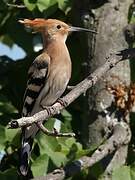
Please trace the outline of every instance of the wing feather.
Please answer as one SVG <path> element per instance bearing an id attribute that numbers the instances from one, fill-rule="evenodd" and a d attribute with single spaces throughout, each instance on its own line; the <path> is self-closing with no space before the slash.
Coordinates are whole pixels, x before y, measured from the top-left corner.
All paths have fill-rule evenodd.
<path id="1" fill-rule="evenodd" d="M 34 61 L 29 69 L 28 74 L 29 79 L 28 79 L 27 83 L 27 87 L 24 96 L 24 103 L 22 112 L 22 116 L 29 116 L 34 106 L 35 102 L 39 95 L 41 91 L 45 84 L 46 79 L 48 72 L 48 67 L 50 63 L 50 58 L 46 53 L 42 53 L 44 54 L 39 55 Z"/>

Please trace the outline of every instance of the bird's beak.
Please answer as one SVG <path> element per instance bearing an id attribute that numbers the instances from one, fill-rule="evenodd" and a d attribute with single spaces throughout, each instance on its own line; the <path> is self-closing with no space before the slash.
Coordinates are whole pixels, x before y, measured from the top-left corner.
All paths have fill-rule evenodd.
<path id="1" fill-rule="evenodd" d="M 88 29 L 79 27 L 70 26 L 69 31 L 73 32 L 76 31 L 80 31 L 91 32 L 97 34 L 97 32 L 93 30 Z"/>

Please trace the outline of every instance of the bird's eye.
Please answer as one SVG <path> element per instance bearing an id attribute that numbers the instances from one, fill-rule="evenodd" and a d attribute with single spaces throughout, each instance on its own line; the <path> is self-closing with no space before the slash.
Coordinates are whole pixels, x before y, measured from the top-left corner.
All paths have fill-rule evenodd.
<path id="1" fill-rule="evenodd" d="M 57 29 L 60 29 L 61 27 L 61 25 L 57 25 Z"/>

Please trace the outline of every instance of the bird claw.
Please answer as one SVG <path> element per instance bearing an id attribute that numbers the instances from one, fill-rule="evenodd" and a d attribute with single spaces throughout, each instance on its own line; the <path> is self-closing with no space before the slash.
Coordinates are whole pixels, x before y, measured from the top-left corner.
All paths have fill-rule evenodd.
<path id="1" fill-rule="evenodd" d="M 49 116 L 51 115 L 51 113 L 52 107 L 50 106 L 39 105 L 43 108 L 42 109 L 46 110 Z"/>
<path id="2" fill-rule="evenodd" d="M 62 101 L 64 100 L 60 98 L 56 101 L 59 103 L 64 107 L 65 107 L 69 104 L 65 101 Z"/>
<path id="3" fill-rule="evenodd" d="M 44 108 L 47 112 L 49 116 L 50 116 L 53 109 L 53 107 L 52 106 L 48 106 L 40 105 L 43 110 Z M 69 104 L 65 101 L 62 101 L 64 100 L 60 98 L 56 101 L 59 103 L 64 107 L 65 107 Z M 60 112 L 61 111 L 58 111 L 58 115 Z"/>

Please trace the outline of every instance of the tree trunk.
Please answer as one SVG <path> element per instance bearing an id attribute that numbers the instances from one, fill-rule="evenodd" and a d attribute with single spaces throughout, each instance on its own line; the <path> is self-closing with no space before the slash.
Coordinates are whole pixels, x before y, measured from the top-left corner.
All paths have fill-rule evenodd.
<path id="1" fill-rule="evenodd" d="M 123 28 L 127 25 L 128 17 L 128 11 L 131 4 L 133 0 L 110 0 L 108 1 L 102 0 L 99 4 L 97 0 L 88 1 L 90 0 L 77 0 L 74 2 L 73 15 L 73 20 L 76 26 L 83 26 L 89 28 L 94 28 L 98 33 L 96 36 L 93 34 L 80 35 L 79 37 L 82 42 L 83 46 L 84 63 L 86 66 L 85 70 L 86 74 L 89 74 L 104 63 L 106 59 L 105 58 L 112 52 L 117 52 L 126 48 L 127 48 L 127 44 L 125 40 L 123 32 Z M 85 147 L 90 147 L 94 145 L 98 146 L 99 144 L 103 142 L 104 138 L 108 132 L 107 120 L 103 112 L 102 103 L 106 109 L 110 109 L 112 102 L 112 97 L 105 88 L 106 82 L 109 82 L 109 85 L 114 84 L 120 83 L 120 81 L 124 82 L 126 85 L 130 85 L 130 67 L 128 61 L 123 61 L 110 71 L 109 71 L 107 75 L 91 89 L 87 92 L 85 98 L 84 115 L 82 121 L 82 140 Z M 113 168 L 119 167 L 124 164 L 127 156 L 127 146 L 121 146 L 112 156 L 107 158 L 103 163 L 105 170 L 104 179 L 110 179 Z M 114 113 L 112 113 L 112 117 L 114 117 Z"/>

